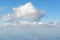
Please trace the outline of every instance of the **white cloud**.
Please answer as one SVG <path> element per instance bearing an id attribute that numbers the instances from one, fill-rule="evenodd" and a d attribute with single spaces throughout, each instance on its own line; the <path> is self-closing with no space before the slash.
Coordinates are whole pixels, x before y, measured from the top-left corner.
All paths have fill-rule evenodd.
<path id="1" fill-rule="evenodd" d="M 16 21 L 16 19 L 14 15 L 15 14 L 6 14 L 8 15 L 3 15 L 2 18 L 3 21 L 6 22 L 12 22 Z"/>
<path id="2" fill-rule="evenodd" d="M 41 20 L 41 18 L 45 16 L 45 11 L 37 9 L 31 2 L 25 4 L 23 5 L 18 6 L 20 7 L 14 8 L 13 9 L 14 14 L 13 12 L 13 14 L 9 14 L 3 15 L 2 20 L 5 22 L 17 22 L 22 21 L 35 22 L 39 22 L 37 21 Z"/>
<path id="3" fill-rule="evenodd" d="M 8 26 L 7 25 L 10 26 L 23 26 L 32 25 L 30 26 L 34 25 L 33 26 L 37 25 L 38 27 L 38 25 L 41 26 L 56 26 L 58 24 L 56 22 L 52 22 L 46 23 L 38 22 L 39 20 L 45 16 L 45 11 L 37 9 L 30 1 L 29 3 L 27 3 L 16 8 L 13 8 L 13 12 L 15 13 L 11 14 L 7 14 L 2 16 L 2 19 L 4 23 L 2 24 L 2 25 L 6 26 L 4 25 Z M 8 24 L 8 23 L 12 23 L 10 24 Z M 4 24 L 6 23 L 7 23 L 7 24 Z"/>
<path id="4" fill-rule="evenodd" d="M 38 22 L 41 18 L 45 16 L 45 11 L 38 9 L 30 2 L 23 5 L 20 5 L 19 7 L 16 8 L 13 8 L 13 11 L 14 13 L 11 14 L 7 14 L 2 16 L 2 20 L 3 20 L 4 24 L 2 24 L 2 25 L 8 25 L 9 26 L 10 25 L 11 26 L 12 25 L 12 26 L 16 26 L 17 25 L 17 26 L 20 25 L 21 26 L 22 25 L 23 26 L 23 25 L 39 25 L 39 26 L 57 26 L 59 23 L 56 23 L 56 22 L 42 23 L 42 22 Z M 7 23 L 7 24 L 6 23 Z M 1 25 L 0 26 L 1 26 Z"/>
<path id="5" fill-rule="evenodd" d="M 22 5 L 16 8 L 13 8 L 14 14 L 15 12 L 16 17 L 23 18 L 24 20 L 32 22 L 39 21 L 39 18 L 40 20 L 43 16 L 44 18 L 45 12 L 45 11 L 37 9 L 34 5 L 33 6 L 31 2 L 28 2 L 30 3 L 26 3 L 25 5 Z"/>

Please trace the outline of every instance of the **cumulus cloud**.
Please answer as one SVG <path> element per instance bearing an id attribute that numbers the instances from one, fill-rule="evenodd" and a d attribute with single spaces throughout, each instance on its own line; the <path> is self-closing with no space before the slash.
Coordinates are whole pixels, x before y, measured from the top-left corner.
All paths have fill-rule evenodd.
<path id="1" fill-rule="evenodd" d="M 13 7 L 13 12 L 14 12 L 12 17 L 12 14 L 3 15 L 3 19 L 2 17 L 3 21 L 14 21 L 12 20 L 19 21 L 17 20 L 21 21 L 25 21 L 32 22 L 36 22 L 40 20 L 41 20 L 41 17 L 42 19 L 45 15 L 45 11 L 43 10 L 38 9 L 30 2 L 23 5 L 18 6 L 20 7 L 14 8 Z M 15 19 L 14 20 L 14 18 L 15 18 Z"/>
<path id="2" fill-rule="evenodd" d="M 7 14 L 2 16 L 2 19 L 4 23 L 2 25 L 7 26 L 22 26 L 33 25 L 36 26 L 34 25 L 39 26 L 55 26 L 60 23 L 52 22 L 47 23 L 39 22 L 40 19 L 41 21 L 41 17 L 42 18 L 46 15 L 44 10 L 37 9 L 31 2 L 29 2 L 23 5 L 18 6 L 20 7 L 13 8 L 13 13 L 11 14 Z M 0 25 L 0 26 L 1 26 L 1 25 Z"/>
<path id="3" fill-rule="evenodd" d="M 40 20 L 43 16 L 44 18 L 45 12 L 44 10 L 40 10 L 35 7 L 30 1 L 29 3 L 27 3 L 16 8 L 13 8 L 14 14 L 15 12 L 16 17 L 20 17 L 24 19 L 25 20 L 32 22 L 39 21 L 39 18 Z"/>
<path id="4" fill-rule="evenodd" d="M 23 5 L 18 6 L 20 7 L 13 8 L 13 12 L 14 13 L 10 14 L 3 15 L 1 19 L 3 20 L 3 24 L 1 25 L 0 26 L 4 25 L 5 26 L 25 26 L 29 25 L 34 26 L 57 26 L 59 23 L 54 22 L 44 23 L 40 21 L 40 22 L 38 21 L 42 19 L 40 18 L 42 18 L 46 15 L 44 10 L 37 9 L 31 2 L 29 2 Z"/>

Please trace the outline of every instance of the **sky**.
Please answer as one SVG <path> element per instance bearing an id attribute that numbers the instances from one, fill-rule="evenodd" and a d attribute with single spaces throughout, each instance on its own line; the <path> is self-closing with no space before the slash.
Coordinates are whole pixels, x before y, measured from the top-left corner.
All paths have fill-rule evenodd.
<path id="1" fill-rule="evenodd" d="M 60 40 L 60 10 L 59 12 L 60 8 L 58 7 L 60 7 L 59 3 L 60 5 L 60 0 L 0 0 L 0 40 Z"/>
<path id="2" fill-rule="evenodd" d="M 32 0 L 34 1 L 30 0 L 0 0 L 0 15 L 8 14 L 9 13 L 13 13 L 12 8 L 17 7 L 24 4 L 28 2 L 32 2 L 33 5 L 38 9 L 45 10 L 46 14 L 48 17 L 49 18 L 44 17 L 46 18 L 42 18 L 43 23 L 44 22 L 49 21 L 47 22 L 52 21 L 59 21 L 60 19 L 60 15 L 59 17 L 60 13 L 60 10 L 59 12 L 60 8 L 58 7 L 60 7 L 59 3 L 60 5 L 60 1 L 58 0 Z"/>

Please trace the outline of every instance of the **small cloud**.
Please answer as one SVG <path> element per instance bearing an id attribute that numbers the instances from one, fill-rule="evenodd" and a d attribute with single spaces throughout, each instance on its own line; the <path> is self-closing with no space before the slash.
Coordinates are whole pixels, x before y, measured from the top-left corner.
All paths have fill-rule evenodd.
<path id="1" fill-rule="evenodd" d="M 11 14 L 6 14 L 8 15 L 3 15 L 2 20 L 6 22 L 10 22 L 13 21 L 13 15 Z"/>

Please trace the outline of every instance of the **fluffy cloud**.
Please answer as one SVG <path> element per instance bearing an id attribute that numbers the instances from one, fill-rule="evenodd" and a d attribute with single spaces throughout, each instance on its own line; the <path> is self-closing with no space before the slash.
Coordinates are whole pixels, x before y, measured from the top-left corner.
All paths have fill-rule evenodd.
<path id="1" fill-rule="evenodd" d="M 29 2 L 23 5 L 18 6 L 20 7 L 13 8 L 13 13 L 12 14 L 8 14 L 4 15 L 1 17 L 0 18 L 1 20 L 2 18 L 3 22 L 10 23 L 12 24 L 13 22 L 14 25 L 17 24 L 15 25 L 20 24 L 42 24 L 47 25 L 45 24 L 52 25 L 59 25 L 60 23 L 54 22 L 45 23 L 39 22 L 38 21 L 46 15 L 44 10 L 37 9 L 31 2 Z"/>
<path id="2" fill-rule="evenodd" d="M 4 25 L 2 26 L 25 26 L 29 25 L 34 26 L 58 26 L 59 25 L 60 27 L 59 23 L 60 25 L 60 23 L 54 22 L 45 23 L 39 22 L 38 21 L 42 19 L 40 18 L 42 18 L 46 15 L 45 12 L 45 11 L 37 9 L 37 8 L 30 2 L 23 5 L 18 6 L 20 7 L 14 8 L 13 7 L 13 12 L 15 12 L 11 14 L 7 14 L 2 16 L 3 23 L 4 24 L 0 25 L 0 26 Z"/>
<path id="3" fill-rule="evenodd" d="M 14 14 L 15 12 L 16 17 L 20 17 L 24 19 L 25 20 L 32 22 L 39 21 L 39 18 L 40 20 L 43 16 L 44 18 L 45 12 L 44 10 L 40 10 L 38 9 L 33 5 L 32 4 L 30 1 L 29 3 L 27 3 L 24 5 L 22 5 L 16 8 L 13 8 Z"/>
<path id="4" fill-rule="evenodd" d="M 38 9 L 33 5 L 32 4 L 31 2 L 27 3 L 16 8 L 13 8 L 13 13 L 14 11 L 13 15 L 11 14 L 3 15 L 3 19 L 2 17 L 3 21 L 11 22 L 12 20 L 12 22 L 15 21 L 25 21 L 32 22 L 36 22 L 40 20 L 41 18 L 45 16 L 45 11 L 44 10 L 40 10 Z"/>

